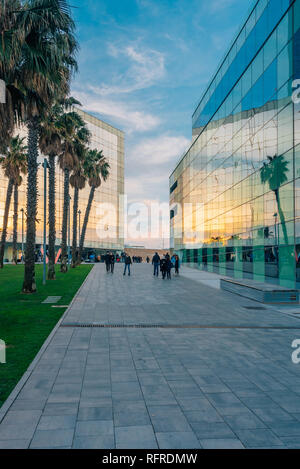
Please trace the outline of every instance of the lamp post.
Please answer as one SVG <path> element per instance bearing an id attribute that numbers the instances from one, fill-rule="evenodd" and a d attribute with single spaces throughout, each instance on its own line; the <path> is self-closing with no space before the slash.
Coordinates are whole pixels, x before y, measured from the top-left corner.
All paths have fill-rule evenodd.
<path id="1" fill-rule="evenodd" d="M 275 242 L 277 247 L 279 243 L 279 238 L 278 234 L 280 234 L 276 232 L 278 231 L 277 228 L 278 228 L 277 224 L 277 220 L 278 214 L 276 213 L 273 215 L 275 219 Z"/>
<path id="2" fill-rule="evenodd" d="M 81 210 L 78 210 L 78 214 L 79 220 L 78 226 L 79 242 L 78 246 L 80 246 L 81 229 Z"/>
<path id="3" fill-rule="evenodd" d="M 275 250 L 274 248 L 276 260 L 277 266 L 278 269 L 279 267 L 278 263 L 279 259 L 279 228 L 277 222 L 278 213 L 274 213 L 275 223 Z"/>
<path id="4" fill-rule="evenodd" d="M 22 235 L 21 239 L 22 245 L 21 249 L 22 255 L 21 253 L 22 257 L 22 263 L 24 263 L 24 210 L 23 208 L 19 211 L 21 211 L 22 227 Z"/>
<path id="5" fill-rule="evenodd" d="M 71 211 L 71 196 L 69 196 L 69 200 L 68 215 L 68 248 L 67 252 L 68 258 L 68 265 L 70 265 L 70 243 L 71 237 L 70 232 L 71 216 L 70 217 Z"/>
<path id="6" fill-rule="evenodd" d="M 43 165 L 44 171 L 44 223 L 43 244 L 43 285 L 47 284 L 46 283 L 46 245 L 47 225 L 47 170 L 49 167 L 47 159 L 45 157 Z"/>

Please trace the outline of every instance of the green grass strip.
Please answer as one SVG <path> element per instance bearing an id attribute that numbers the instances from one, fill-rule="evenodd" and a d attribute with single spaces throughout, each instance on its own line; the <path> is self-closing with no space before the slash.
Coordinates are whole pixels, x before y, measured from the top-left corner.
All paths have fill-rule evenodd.
<path id="1" fill-rule="evenodd" d="M 82 265 L 74 269 L 70 269 L 67 274 L 60 273 L 57 266 L 57 280 L 47 282 L 46 286 L 42 285 L 42 265 L 36 265 L 37 294 L 25 295 L 21 293 L 24 270 L 24 266 L 5 265 L 4 269 L 0 271 L 0 338 L 6 342 L 6 364 L 0 364 L 0 408 L 35 357 L 42 345 L 67 308 L 52 308 L 52 304 L 41 304 L 49 296 L 62 296 L 57 305 L 69 305 L 71 301 L 89 273 L 92 267 L 91 265 Z"/>

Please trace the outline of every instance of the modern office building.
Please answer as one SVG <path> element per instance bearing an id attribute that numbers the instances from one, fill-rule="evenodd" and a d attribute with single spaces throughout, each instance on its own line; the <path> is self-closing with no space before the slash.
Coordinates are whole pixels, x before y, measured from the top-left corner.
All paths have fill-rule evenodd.
<path id="1" fill-rule="evenodd" d="M 255 4 L 212 79 L 193 115 L 193 142 L 170 176 L 171 240 L 173 249 L 181 254 L 183 262 L 208 271 L 238 278 L 248 278 L 293 287 L 296 281 L 300 281 L 300 71 L 300 0 L 258 0 Z"/>
<path id="2" fill-rule="evenodd" d="M 90 215 L 85 241 L 85 253 L 92 252 L 96 254 L 100 254 L 108 249 L 114 251 L 121 252 L 124 248 L 124 217 L 122 200 L 124 192 L 124 133 L 99 119 L 79 109 L 75 109 L 85 121 L 91 133 L 90 148 L 102 150 L 110 165 L 110 175 L 106 182 L 102 182 L 101 187 L 96 192 Z M 56 221 L 57 251 L 60 248 L 63 210 L 63 173 L 57 165 L 56 176 Z M 38 200 L 37 231 L 36 237 L 37 249 L 41 248 L 43 241 L 43 222 L 44 218 L 43 207 L 43 198 L 44 184 L 43 169 L 40 164 L 38 175 L 38 188 L 39 196 Z M 20 250 L 18 254 L 21 258 L 22 234 L 22 209 L 26 210 L 26 176 L 19 190 L 18 246 Z M 90 187 L 87 183 L 85 189 L 81 190 L 79 197 L 78 223 L 80 222 L 78 229 L 78 242 L 90 191 Z M 7 185 L 7 180 L 0 168 L 0 230 L 2 226 Z M 9 217 L 7 244 L 5 258 L 11 260 L 12 252 L 13 201 L 12 199 Z M 23 231 L 23 239 L 26 243 L 26 220 L 24 214 Z M 18 133 L 26 138 L 26 132 L 22 128 Z M 72 199 L 71 200 L 71 226 L 73 214 Z M 73 189 L 70 187 L 70 195 L 73 199 Z M 39 160 L 41 164 L 44 158 L 40 154 Z"/>

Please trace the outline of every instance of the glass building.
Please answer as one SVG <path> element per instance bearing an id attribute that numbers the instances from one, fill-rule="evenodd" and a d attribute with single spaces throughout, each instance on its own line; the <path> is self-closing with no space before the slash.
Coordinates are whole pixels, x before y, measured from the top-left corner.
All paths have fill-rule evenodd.
<path id="1" fill-rule="evenodd" d="M 171 247 L 180 254 L 183 262 L 207 271 L 237 278 L 246 278 L 293 287 L 300 279 L 300 0 L 258 0 L 255 4 L 210 83 L 193 115 L 193 140 L 189 149 L 181 159 L 170 177 Z"/>
<path id="2" fill-rule="evenodd" d="M 106 182 L 102 182 L 100 188 L 96 190 L 85 238 L 85 253 L 91 252 L 100 254 L 108 249 L 114 251 L 121 252 L 124 248 L 124 206 L 123 202 L 124 188 L 124 133 L 99 119 L 79 109 L 75 110 L 83 117 L 91 134 L 90 148 L 102 150 L 110 165 L 110 175 Z M 56 174 L 56 238 L 57 252 L 60 248 L 63 211 L 63 173 L 57 165 Z M 43 202 L 44 182 L 43 169 L 40 163 L 38 175 L 38 199 L 37 230 L 36 237 L 37 249 L 42 249 L 43 237 Z M 26 176 L 19 190 L 18 244 L 19 252 L 21 258 L 22 234 L 22 209 L 26 210 Z M 80 222 L 78 229 L 78 242 L 90 191 L 88 183 L 85 188 L 79 192 L 78 223 Z M 2 227 L 7 186 L 8 182 L 0 168 L 0 230 Z M 5 258 L 11 261 L 12 255 L 13 213 L 13 200 L 12 198 L 9 215 L 7 243 Z M 24 215 L 23 232 L 24 244 L 26 240 L 26 220 Z M 17 134 L 26 137 L 26 132 L 22 128 Z M 73 207 L 71 198 L 71 225 L 72 227 Z M 70 195 L 73 199 L 73 190 L 70 186 Z M 40 156 L 38 161 L 42 163 L 44 157 Z"/>

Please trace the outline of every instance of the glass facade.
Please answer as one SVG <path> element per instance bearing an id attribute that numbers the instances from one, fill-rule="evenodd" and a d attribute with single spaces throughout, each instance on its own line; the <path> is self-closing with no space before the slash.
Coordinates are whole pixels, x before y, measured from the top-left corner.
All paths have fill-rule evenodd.
<path id="1" fill-rule="evenodd" d="M 110 165 L 110 176 L 96 191 L 89 219 L 85 241 L 85 248 L 98 252 L 108 249 L 120 251 L 124 250 L 124 206 L 121 202 L 124 194 L 124 133 L 108 124 L 81 110 L 76 109 L 85 121 L 91 133 L 90 148 L 102 150 Z M 63 211 L 63 173 L 57 166 L 56 175 L 56 221 L 57 249 L 60 248 Z M 37 231 L 36 239 L 37 247 L 41 247 L 43 240 L 43 196 L 44 186 L 43 169 L 40 164 L 38 175 L 38 188 L 39 196 L 38 200 Z M 19 190 L 18 246 L 20 248 L 19 255 L 21 257 L 22 228 L 21 209 L 26 210 L 26 176 Z M 7 185 L 7 179 L 0 168 L 0 227 L 2 227 Z M 5 258 L 11 260 L 12 254 L 13 204 L 12 199 L 9 215 L 7 245 Z M 89 195 L 90 187 L 86 183 L 86 188 L 80 191 L 79 199 L 80 221 L 82 225 Z M 22 136 L 26 137 L 26 132 L 22 129 L 16 132 Z M 72 199 L 71 201 L 71 225 L 73 214 Z M 70 195 L 73 199 L 73 189 L 70 187 Z M 26 232 L 26 220 L 24 220 L 24 233 Z M 40 156 L 39 160 L 41 164 L 44 158 Z M 24 242 L 26 237 L 24 234 Z"/>
<path id="2" fill-rule="evenodd" d="M 300 0 L 258 0 L 206 91 L 193 115 L 193 143 L 181 160 L 170 177 L 171 232 L 171 246 L 182 255 L 182 261 L 208 271 L 239 278 L 249 278 L 294 287 L 296 281 L 300 281 L 300 108 L 296 79 L 300 80 Z"/>

